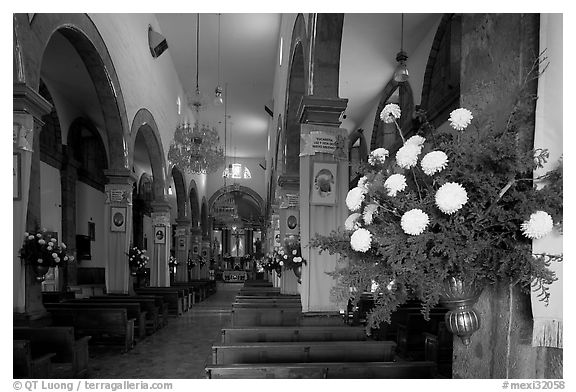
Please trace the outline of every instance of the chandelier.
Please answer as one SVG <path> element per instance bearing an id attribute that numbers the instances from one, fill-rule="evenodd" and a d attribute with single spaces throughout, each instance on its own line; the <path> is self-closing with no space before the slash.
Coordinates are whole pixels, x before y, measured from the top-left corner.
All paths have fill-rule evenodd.
<path id="1" fill-rule="evenodd" d="M 194 109 L 196 113 L 195 121 L 193 125 L 186 122 L 179 124 L 176 129 L 168 153 L 168 159 L 170 163 L 190 173 L 205 174 L 209 174 L 215 172 L 224 162 L 224 153 L 222 148 L 219 144 L 220 140 L 216 128 L 199 122 L 199 115 L 202 104 L 198 81 L 199 59 L 199 14 L 197 14 L 196 55 L 196 85 L 195 96 L 189 98 L 189 103 Z"/>

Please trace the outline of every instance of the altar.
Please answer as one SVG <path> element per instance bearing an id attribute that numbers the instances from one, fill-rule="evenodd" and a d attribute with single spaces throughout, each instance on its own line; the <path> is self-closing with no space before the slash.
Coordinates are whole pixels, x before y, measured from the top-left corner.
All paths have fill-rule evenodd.
<path id="1" fill-rule="evenodd" d="M 223 281 L 226 282 L 243 282 L 248 279 L 247 278 L 247 273 L 246 271 L 238 270 L 224 270 L 222 276 Z"/>

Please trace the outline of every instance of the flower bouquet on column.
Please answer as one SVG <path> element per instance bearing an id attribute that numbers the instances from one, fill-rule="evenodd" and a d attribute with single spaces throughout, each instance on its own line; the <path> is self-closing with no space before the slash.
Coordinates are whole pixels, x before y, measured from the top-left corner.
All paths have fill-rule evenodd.
<path id="1" fill-rule="evenodd" d="M 128 254 L 129 260 L 129 266 L 131 275 L 136 276 L 143 273 L 146 266 L 149 260 L 149 258 L 146 253 L 146 250 L 142 250 L 135 246 L 130 249 Z"/>
<path id="2" fill-rule="evenodd" d="M 168 264 L 169 268 L 170 274 L 176 274 L 177 269 L 178 265 L 178 261 L 175 256 L 171 255 L 169 258 Z"/>
<path id="3" fill-rule="evenodd" d="M 282 263 L 282 264 L 286 270 L 292 270 L 298 279 L 298 283 L 301 283 L 302 266 L 307 264 L 306 260 L 302 257 L 300 240 L 296 237 L 290 237 L 285 240 L 284 248 L 279 248 L 278 252 Z"/>
<path id="4" fill-rule="evenodd" d="M 549 268 L 550 262 L 562 260 L 562 255 L 532 255 L 531 241 L 546 236 L 555 228 L 561 230 L 563 204 L 562 197 L 562 162 L 544 176 L 533 178 L 533 170 L 542 167 L 549 157 L 546 150 L 527 150 L 520 147 L 516 121 L 521 110 L 511 114 L 505 126 L 497 129 L 492 121 L 476 121 L 474 113 L 465 108 L 456 109 L 450 115 L 448 128 L 442 132 L 435 130 L 427 123 L 413 136 L 406 139 L 397 122 L 401 113 L 398 105 L 388 103 L 381 113 L 382 121 L 393 124 L 404 142 L 394 155 L 382 147 L 372 151 L 357 186 L 349 191 L 346 201 L 350 214 L 343 227 L 327 236 L 316 236 L 310 243 L 321 250 L 340 254 L 342 262 L 333 274 L 337 282 L 331 293 L 340 301 L 358 301 L 358 292 L 373 292 L 375 306 L 367 318 L 367 329 L 376 328 L 383 322 L 390 322 L 390 314 L 410 299 L 420 301 L 423 315 L 428 319 L 429 311 L 442 300 L 446 308 L 458 303 L 460 292 L 468 289 L 472 301 L 463 305 L 468 314 L 456 313 L 446 317 L 448 327 L 468 344 L 470 334 L 479 328 L 479 321 L 462 321 L 475 317 L 472 307 L 485 285 L 501 281 L 517 284 L 528 293 L 533 288 L 539 292 L 541 300 L 548 301 L 548 287 L 556 278 Z"/>
<path id="5" fill-rule="evenodd" d="M 74 262 L 74 256 L 67 254 L 67 247 L 63 242 L 59 243 L 56 238 L 52 238 L 50 232 L 46 232 L 46 228 L 33 233 L 25 232 L 23 245 L 20 251 L 20 258 L 26 262 L 32 269 L 36 275 L 36 280 L 40 282 L 44 281 L 46 273 L 48 272 L 49 268 L 62 266 L 69 262 Z"/>

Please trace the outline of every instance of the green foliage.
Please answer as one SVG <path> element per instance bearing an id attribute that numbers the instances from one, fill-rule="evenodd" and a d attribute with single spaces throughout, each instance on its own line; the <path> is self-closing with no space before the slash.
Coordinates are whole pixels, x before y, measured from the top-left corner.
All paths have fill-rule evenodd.
<path id="1" fill-rule="evenodd" d="M 427 122 L 421 127 L 428 142 L 423 147 L 417 165 L 410 169 L 400 169 L 390 157 L 383 164 L 365 165 L 364 175 L 368 185 L 360 211 L 368 204 L 377 204 L 378 208 L 369 224 L 360 220 L 360 225 L 372 234 L 371 247 L 367 252 L 357 252 L 351 248 L 350 239 L 353 232 L 341 229 L 326 236 L 316 236 L 309 245 L 323 251 L 340 255 L 339 267 L 332 275 L 337 283 L 331 292 L 338 301 L 357 300 L 360 292 L 373 291 L 376 306 L 368 318 L 368 328 L 390 321 L 390 314 L 400 305 L 411 299 L 421 301 L 423 314 L 427 317 L 429 310 L 438 304 L 443 288 L 443 282 L 449 275 L 484 284 L 503 282 L 520 285 L 526 291 L 535 290 L 544 302 L 549 298 L 548 287 L 556 278 L 549 268 L 550 263 L 562 260 L 562 256 L 532 255 L 531 240 L 522 233 L 521 226 L 537 210 L 545 211 L 552 217 L 556 228 L 561 230 L 563 211 L 563 168 L 562 161 L 551 171 L 540 177 L 533 178 L 533 171 L 542 168 L 549 158 L 547 150 L 527 150 L 523 145 L 522 134 L 526 132 L 526 117 L 533 97 L 520 88 L 519 96 L 507 122 L 500 126 L 476 112 L 470 126 L 462 131 L 435 132 Z M 468 200 L 461 209 L 449 215 L 439 210 L 435 200 L 437 189 L 449 182 L 457 182 L 467 191 Z M 415 207 L 429 215 L 429 224 L 420 235 L 407 235 L 400 224 L 402 215 Z M 424 174 L 419 161 L 429 151 L 443 151 L 448 157 L 448 166 L 432 176 Z M 392 198 L 383 182 L 393 173 L 405 174 L 408 187 Z"/>

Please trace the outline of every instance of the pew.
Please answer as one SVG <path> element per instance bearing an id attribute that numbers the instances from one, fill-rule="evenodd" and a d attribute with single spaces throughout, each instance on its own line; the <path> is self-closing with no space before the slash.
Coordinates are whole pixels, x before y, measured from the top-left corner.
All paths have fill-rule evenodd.
<path id="1" fill-rule="evenodd" d="M 63 327 L 49 326 L 36 328 L 28 327 L 13 327 L 13 339 L 25 340 L 29 340 L 31 344 L 32 353 L 37 356 L 41 356 L 54 353 L 52 360 L 52 372 L 49 378 L 87 378 L 89 366 L 88 368 L 89 355 L 88 346 L 89 336 L 85 336 L 77 339 L 74 335 L 74 327 Z"/>
<path id="2" fill-rule="evenodd" d="M 196 279 L 194 280 L 190 280 L 189 283 L 194 283 L 194 284 L 198 283 L 205 286 L 207 289 L 207 295 L 211 295 L 215 293 L 217 289 L 217 284 L 215 280 L 200 280 Z"/>
<path id="3" fill-rule="evenodd" d="M 128 351 L 134 346 L 134 319 L 128 319 L 126 308 L 51 308 L 50 312 L 55 326 L 73 326 L 77 337 L 91 336 L 90 344 L 113 344 L 120 345 L 124 353 Z"/>
<path id="4" fill-rule="evenodd" d="M 260 280 L 246 280 L 244 283 L 244 287 L 273 287 L 272 283 L 268 281 Z"/>
<path id="5" fill-rule="evenodd" d="M 31 343 L 29 340 L 13 339 L 13 378 L 17 379 L 26 378 L 41 379 L 50 378 L 52 373 L 52 366 L 51 359 L 57 354 L 53 353 L 44 354 L 39 356 L 32 355 Z"/>
<path id="6" fill-rule="evenodd" d="M 142 340 L 146 335 L 146 320 L 147 312 L 142 310 L 139 302 L 120 302 L 102 301 L 102 302 L 90 299 L 78 299 L 60 303 L 48 303 L 44 304 L 45 308 L 49 311 L 52 309 L 67 308 L 122 308 L 126 309 L 128 318 L 134 319 L 135 338 Z"/>
<path id="7" fill-rule="evenodd" d="M 141 295 L 155 295 L 162 296 L 164 301 L 168 304 L 168 315 L 179 316 L 183 314 L 184 303 L 183 294 L 184 292 L 180 290 L 172 288 L 139 288 L 135 290 L 136 294 Z"/>
<path id="8" fill-rule="evenodd" d="M 197 303 L 206 299 L 209 293 L 208 284 L 205 282 L 175 282 L 171 284 L 171 287 L 178 288 L 188 288 L 190 291 L 190 297 L 191 301 L 190 305 Z"/>
<path id="9" fill-rule="evenodd" d="M 302 307 L 301 302 L 269 302 L 265 303 L 257 302 L 233 302 L 232 305 L 232 309 L 242 309 L 240 308 L 249 309 L 255 309 L 264 307 L 271 308 L 297 308 L 301 309 Z"/>
<path id="10" fill-rule="evenodd" d="M 297 300 L 301 300 L 300 294 L 296 295 L 283 294 L 267 295 L 262 295 L 258 294 L 250 295 L 242 295 L 238 294 L 235 298 L 236 301 L 245 300 L 268 300 L 279 299 L 284 300 L 288 299 Z"/>
<path id="11" fill-rule="evenodd" d="M 206 378 L 211 379 L 422 379 L 435 378 L 435 366 L 433 362 L 427 361 L 419 362 L 339 362 L 317 363 L 245 364 L 206 365 Z"/>
<path id="12" fill-rule="evenodd" d="M 164 301 L 163 296 L 157 295 L 141 295 L 109 294 L 102 296 L 94 296 L 89 298 L 101 301 L 121 302 L 126 301 L 135 301 L 140 303 L 143 309 L 147 311 L 148 320 L 147 327 L 153 331 L 155 331 L 168 324 L 168 303 Z"/>
<path id="13" fill-rule="evenodd" d="M 316 341 L 314 342 L 264 342 L 230 343 L 226 345 L 213 345 L 212 350 L 212 364 L 267 363 L 319 362 L 377 362 L 386 362 L 393 361 L 396 344 L 390 341 Z"/>
<path id="14" fill-rule="evenodd" d="M 295 326 L 300 325 L 300 321 L 302 317 L 301 307 L 281 308 L 283 307 L 259 307 L 255 308 L 233 308 L 231 313 L 232 327 L 247 326 Z"/>
<path id="15" fill-rule="evenodd" d="M 256 327 L 234 328 L 226 328 L 222 329 L 222 344 L 256 342 L 286 342 L 297 341 L 301 342 L 312 341 L 360 341 L 367 340 L 366 332 L 364 327 L 351 327 L 347 326 L 331 327 L 305 327 L 297 326 L 295 327 Z"/>
<path id="16" fill-rule="evenodd" d="M 404 358 L 410 358 L 414 360 L 420 360 L 424 359 L 425 343 L 425 339 L 424 332 L 437 334 L 439 322 L 443 322 L 445 312 L 441 310 L 432 310 L 430 313 L 430 320 L 426 321 L 420 311 L 400 311 L 400 321 L 396 322 L 397 339 L 398 349 L 398 354 Z"/>
<path id="17" fill-rule="evenodd" d="M 259 287 L 253 286 L 255 287 L 244 287 L 240 288 L 239 293 L 250 292 L 269 292 L 280 293 L 280 288 L 278 287 Z"/>
<path id="18" fill-rule="evenodd" d="M 243 297 L 241 298 L 236 298 L 234 303 L 257 303 L 262 305 L 269 304 L 278 304 L 287 303 L 285 304 L 296 303 L 301 304 L 301 299 L 295 297 L 291 298 L 271 297 L 266 298 L 258 297 Z"/>

